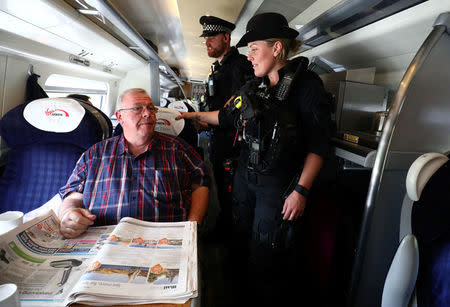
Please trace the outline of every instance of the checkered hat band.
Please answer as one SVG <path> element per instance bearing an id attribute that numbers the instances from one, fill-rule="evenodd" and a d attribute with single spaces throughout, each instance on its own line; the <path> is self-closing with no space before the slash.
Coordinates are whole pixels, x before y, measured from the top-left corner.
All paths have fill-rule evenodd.
<path id="1" fill-rule="evenodd" d="M 220 25 L 214 25 L 206 24 L 203 26 L 203 30 L 209 32 L 224 32 L 229 33 L 231 32 L 230 29 L 224 26 Z"/>

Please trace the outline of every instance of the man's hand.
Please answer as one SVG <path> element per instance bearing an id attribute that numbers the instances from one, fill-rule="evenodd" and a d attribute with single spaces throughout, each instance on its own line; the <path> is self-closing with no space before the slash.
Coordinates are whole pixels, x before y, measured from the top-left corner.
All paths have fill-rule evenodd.
<path id="1" fill-rule="evenodd" d="M 287 198 L 285 201 L 282 212 L 283 216 L 283 220 L 291 220 L 289 221 L 295 220 L 302 216 L 304 211 L 306 202 L 306 198 L 302 195 L 295 191 L 293 191 Z"/>
<path id="2" fill-rule="evenodd" d="M 74 238 L 85 232 L 87 228 L 93 224 L 96 216 L 92 214 L 88 209 L 80 208 L 71 208 L 66 210 L 61 218 L 60 233 L 66 238 Z"/>

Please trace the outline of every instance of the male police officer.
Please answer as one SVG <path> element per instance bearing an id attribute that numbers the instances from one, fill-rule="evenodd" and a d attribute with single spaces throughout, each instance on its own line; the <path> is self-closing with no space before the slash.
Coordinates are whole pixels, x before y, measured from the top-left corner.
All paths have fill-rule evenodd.
<path id="1" fill-rule="evenodd" d="M 253 70 L 251 64 L 244 55 L 240 55 L 235 47 L 230 47 L 230 34 L 236 25 L 214 16 L 202 16 L 199 21 L 203 27 L 203 31 L 200 37 L 204 37 L 207 50 L 208 56 L 218 59 L 213 63 L 212 72 L 208 80 L 208 89 L 206 99 L 206 103 L 210 111 L 219 110 L 239 88 L 243 86 L 247 79 L 253 77 Z M 226 175 L 223 165 L 224 161 L 231 158 L 233 154 L 233 145 L 236 131 L 218 127 L 212 129 L 211 144 L 211 159 L 218 192 L 219 201 L 221 205 L 221 214 L 218 224 L 219 232 L 224 232 L 229 231 L 229 225 L 231 221 L 231 201 L 229 192 L 227 192 Z"/>

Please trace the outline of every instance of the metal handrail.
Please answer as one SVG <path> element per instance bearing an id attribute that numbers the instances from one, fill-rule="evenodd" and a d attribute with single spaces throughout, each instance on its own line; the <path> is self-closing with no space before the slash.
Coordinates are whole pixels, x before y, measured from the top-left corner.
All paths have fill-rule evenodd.
<path id="1" fill-rule="evenodd" d="M 355 261 L 353 266 L 347 305 L 353 306 L 356 295 L 356 290 L 360 280 L 363 260 L 365 256 L 369 232 L 376 200 L 381 183 L 382 176 L 386 165 L 389 147 L 398 118 L 403 106 L 408 89 L 413 79 L 417 72 L 422 66 L 432 49 L 446 30 L 445 25 L 435 25 L 433 30 L 428 36 L 413 59 L 402 79 L 396 93 L 385 124 L 377 151 L 368 191 L 362 223 L 355 257 Z"/>
<path id="2" fill-rule="evenodd" d="M 164 66 L 168 74 L 173 77 L 178 85 L 182 90 L 184 94 L 184 92 L 182 88 L 183 82 L 163 59 L 159 57 L 159 56 L 140 34 L 113 5 L 107 0 L 90 0 L 89 3 L 95 7 L 98 11 L 129 38 L 152 60 L 156 61 L 160 65 Z"/>

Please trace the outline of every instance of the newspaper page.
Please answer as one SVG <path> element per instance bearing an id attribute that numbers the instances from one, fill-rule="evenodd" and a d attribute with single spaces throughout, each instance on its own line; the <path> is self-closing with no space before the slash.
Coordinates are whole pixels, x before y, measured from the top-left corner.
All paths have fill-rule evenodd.
<path id="1" fill-rule="evenodd" d="M 76 302 L 98 306 L 112 304 L 173 303 L 184 303 L 190 298 L 196 296 L 198 288 L 197 273 L 197 252 L 196 245 L 197 225 L 193 222 L 159 223 L 146 222 L 132 218 L 123 218 L 110 235 L 101 242 L 103 246 L 93 260 L 73 290 L 66 303 Z"/>
<path id="2" fill-rule="evenodd" d="M 99 239 L 108 237 L 114 226 L 88 228 L 86 233 L 74 239 L 64 239 L 59 233 L 59 221 L 53 210 L 30 221 L 0 236 L 0 284 L 7 283 L 14 283 L 18 285 L 20 298 L 22 306 L 64 306 L 64 301 L 89 264 L 92 257 L 97 253 L 101 246 Z"/>

